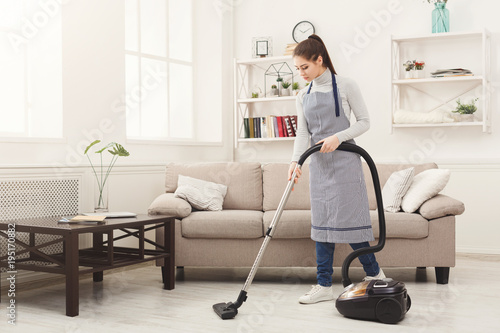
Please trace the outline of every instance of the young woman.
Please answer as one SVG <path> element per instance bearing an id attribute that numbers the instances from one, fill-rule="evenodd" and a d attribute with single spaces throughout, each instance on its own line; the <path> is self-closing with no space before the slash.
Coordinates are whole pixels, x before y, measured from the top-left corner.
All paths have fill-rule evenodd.
<path id="1" fill-rule="evenodd" d="M 311 145 L 323 142 L 320 152 L 312 155 L 310 165 L 310 191 L 312 224 L 311 237 L 316 243 L 317 275 L 317 284 L 308 292 L 299 298 L 299 302 L 306 304 L 334 299 L 332 286 L 333 256 L 336 243 L 349 243 L 353 250 L 369 246 L 368 241 L 374 240 L 369 213 L 369 209 L 364 177 L 360 157 L 354 153 L 335 150 L 343 142 L 355 143 L 353 139 L 369 129 L 369 115 L 357 84 L 353 80 L 343 77 L 337 76 L 326 48 L 320 37 L 316 35 L 312 36 L 298 44 L 293 53 L 294 63 L 302 78 L 311 83 L 299 92 L 296 103 L 298 120 L 297 136 L 295 140 L 292 161 L 288 174 L 289 181 L 300 155 Z M 374 253 L 358 257 L 367 275 L 366 279 L 377 279 L 386 277 L 376 261 Z M 351 126 L 349 122 L 351 110 L 358 121 Z M 295 180 L 296 183 L 301 174 L 300 170 Z"/>

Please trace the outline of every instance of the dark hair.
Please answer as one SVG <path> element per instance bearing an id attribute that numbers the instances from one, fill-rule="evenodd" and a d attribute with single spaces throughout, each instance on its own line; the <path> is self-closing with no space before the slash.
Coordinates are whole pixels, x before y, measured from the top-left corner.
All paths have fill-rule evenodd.
<path id="1" fill-rule="evenodd" d="M 298 44 L 295 48 L 293 54 L 294 58 L 296 56 L 302 57 L 310 61 L 316 61 L 320 55 L 323 59 L 323 62 L 325 67 L 329 68 L 332 73 L 337 74 L 334 68 L 331 60 L 325 45 L 321 38 L 317 34 L 312 34 L 306 39 Z"/>

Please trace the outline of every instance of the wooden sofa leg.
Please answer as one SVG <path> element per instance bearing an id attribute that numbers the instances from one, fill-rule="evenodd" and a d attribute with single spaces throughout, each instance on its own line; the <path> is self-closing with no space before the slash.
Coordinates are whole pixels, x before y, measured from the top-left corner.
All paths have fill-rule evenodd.
<path id="1" fill-rule="evenodd" d="M 436 282 L 439 284 L 448 284 L 449 278 L 450 267 L 435 267 L 436 278 Z"/>

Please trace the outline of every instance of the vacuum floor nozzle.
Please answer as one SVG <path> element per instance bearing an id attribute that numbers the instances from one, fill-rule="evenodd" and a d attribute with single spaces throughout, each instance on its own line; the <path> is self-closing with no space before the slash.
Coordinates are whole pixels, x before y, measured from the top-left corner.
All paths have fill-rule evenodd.
<path id="1" fill-rule="evenodd" d="M 235 317 L 238 313 L 238 311 L 236 307 L 232 307 L 230 306 L 234 304 L 231 302 L 227 303 L 218 303 L 213 305 L 213 309 L 218 316 L 223 320 L 227 319 L 231 319 Z"/>

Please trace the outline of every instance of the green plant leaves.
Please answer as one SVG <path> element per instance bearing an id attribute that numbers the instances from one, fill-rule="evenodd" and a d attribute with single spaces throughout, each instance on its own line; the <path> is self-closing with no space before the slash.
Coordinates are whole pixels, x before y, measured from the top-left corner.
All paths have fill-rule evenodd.
<path id="1" fill-rule="evenodd" d="M 95 141 L 90 144 L 90 145 L 86 147 L 84 154 L 87 154 L 88 150 L 93 146 L 96 144 L 100 143 L 102 141 L 100 140 L 95 140 Z"/>
<path id="2" fill-rule="evenodd" d="M 114 150 L 109 150 L 107 151 L 113 155 L 116 155 L 125 157 L 130 155 L 130 153 L 121 145 L 117 143 L 115 143 L 113 149 Z"/>
<path id="3" fill-rule="evenodd" d="M 95 153 L 100 154 L 106 150 L 111 154 L 118 157 L 119 156 L 125 157 L 130 155 L 130 153 L 121 145 L 115 142 L 111 142 L 104 147 L 96 151 L 95 152 Z M 87 154 L 90 148 L 97 144 L 101 142 L 100 140 L 95 140 L 95 141 L 91 143 L 88 147 L 86 147 L 84 154 Z"/>

